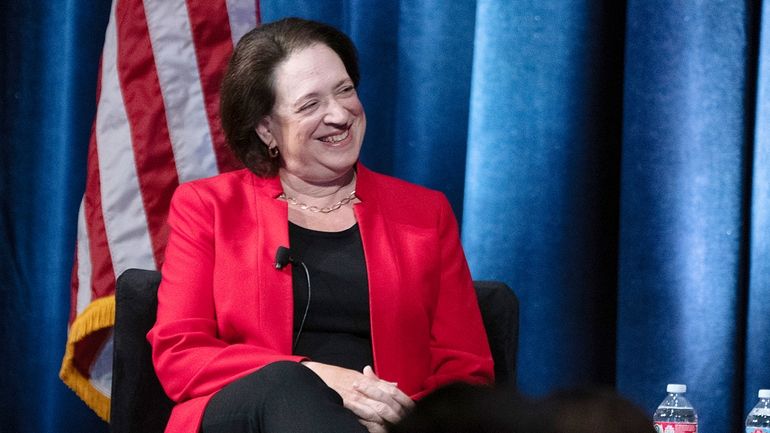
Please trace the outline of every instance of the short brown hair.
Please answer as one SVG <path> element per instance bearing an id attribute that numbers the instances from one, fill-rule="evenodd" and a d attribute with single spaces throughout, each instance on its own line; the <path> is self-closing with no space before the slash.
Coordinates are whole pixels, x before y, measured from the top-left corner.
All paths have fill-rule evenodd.
<path id="1" fill-rule="evenodd" d="M 356 49 L 352 42 L 344 33 L 326 24 L 297 18 L 288 18 L 260 26 L 245 34 L 237 44 L 228 65 L 221 87 L 220 112 L 222 125 L 228 143 L 238 159 L 255 174 L 262 177 L 271 177 L 276 175 L 280 166 L 280 158 L 270 158 L 267 147 L 256 133 L 257 123 L 272 111 L 275 101 L 274 74 L 276 67 L 292 53 L 319 43 L 327 46 L 339 56 L 355 86 L 360 82 Z"/>

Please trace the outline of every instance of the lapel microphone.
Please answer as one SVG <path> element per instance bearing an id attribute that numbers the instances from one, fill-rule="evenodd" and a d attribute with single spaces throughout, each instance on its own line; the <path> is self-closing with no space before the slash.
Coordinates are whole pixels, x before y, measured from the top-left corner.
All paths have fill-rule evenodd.
<path id="1" fill-rule="evenodd" d="M 289 248 L 280 245 L 277 249 L 275 257 L 275 269 L 281 270 L 290 263 L 295 264 L 297 262 L 294 257 L 293 257 Z"/>
<path id="2" fill-rule="evenodd" d="M 298 342 L 307 317 L 311 300 L 311 287 L 309 270 L 303 261 L 296 259 L 292 254 L 290 249 L 284 246 L 279 246 L 276 251 L 275 260 L 275 269 L 280 270 L 282 269 L 290 263 L 294 266 L 300 265 L 304 270 L 307 280 L 307 303 L 305 307 L 303 316 L 296 336 L 292 347 L 292 351 L 295 350 Z"/>

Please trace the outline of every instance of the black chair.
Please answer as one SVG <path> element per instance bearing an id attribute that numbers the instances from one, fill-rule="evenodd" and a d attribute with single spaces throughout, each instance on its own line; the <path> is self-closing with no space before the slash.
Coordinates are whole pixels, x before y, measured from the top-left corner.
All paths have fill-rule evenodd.
<path id="1" fill-rule="evenodd" d="M 160 272 L 129 268 L 118 278 L 116 288 L 116 314 L 114 330 L 114 345 L 110 427 L 111 433 L 159 433 L 163 432 L 173 404 L 162 389 L 152 366 L 150 346 L 145 337 L 155 320 L 157 305 L 157 289 L 160 282 Z M 518 301 L 513 291 L 504 283 L 492 281 L 474 281 L 494 361 L 497 384 L 515 386 L 516 359 L 518 340 Z"/>
<path id="2" fill-rule="evenodd" d="M 116 302 L 115 323 L 113 330 L 113 368 L 110 416 L 110 431 L 114 433 L 160 433 L 164 431 L 173 403 L 166 395 L 159 382 L 152 365 L 151 348 L 145 337 L 155 322 L 157 306 L 157 291 L 161 276 L 160 272 L 130 268 L 120 275 L 117 281 L 115 295 Z"/>
<path id="3" fill-rule="evenodd" d="M 480 309 L 495 367 L 495 375 L 496 385 L 516 387 L 516 366 L 518 343 L 519 317 L 519 304 L 518 299 L 512 289 L 504 283 L 499 281 L 474 281 L 474 286 L 476 290 Z"/>

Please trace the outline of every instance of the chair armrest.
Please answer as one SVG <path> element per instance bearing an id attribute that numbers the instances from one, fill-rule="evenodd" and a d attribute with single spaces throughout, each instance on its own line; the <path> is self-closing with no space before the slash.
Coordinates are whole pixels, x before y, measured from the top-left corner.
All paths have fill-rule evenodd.
<path id="1" fill-rule="evenodd" d="M 155 322 L 157 307 L 157 291 L 161 277 L 160 272 L 136 269 L 129 269 L 119 276 L 116 286 L 116 316 L 113 331 L 114 335 L 113 368 L 111 402 L 110 431 L 114 433 L 145 432 L 164 432 L 173 403 L 166 395 L 157 378 L 152 363 L 151 348 L 145 336 Z"/>
<path id="2" fill-rule="evenodd" d="M 519 321 L 519 305 L 518 298 L 510 287 L 503 282 L 495 281 L 474 281 L 474 286 L 476 290 L 482 316 L 494 362 L 496 383 L 512 386 L 516 386 L 516 375 Z"/>

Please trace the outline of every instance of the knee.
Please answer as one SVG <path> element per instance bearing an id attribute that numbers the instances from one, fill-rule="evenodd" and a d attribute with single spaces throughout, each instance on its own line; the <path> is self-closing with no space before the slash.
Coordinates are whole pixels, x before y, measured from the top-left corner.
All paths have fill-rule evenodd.
<path id="1" fill-rule="evenodd" d="M 339 398 L 339 395 L 326 385 L 321 378 L 311 370 L 300 363 L 289 361 L 279 361 L 267 365 L 256 371 L 228 385 L 219 392 L 223 397 L 228 396 L 260 406 L 264 403 L 271 402 L 276 399 L 283 400 L 301 399 L 310 396 L 319 397 L 329 393 L 332 398 Z"/>
<path id="2" fill-rule="evenodd" d="M 268 365 L 231 383 L 215 394 L 207 406 L 206 413 L 207 421 L 217 422 L 221 413 L 238 412 L 253 420 L 256 415 L 264 411 L 266 405 L 274 404 L 276 400 L 292 400 L 297 394 L 314 387 L 313 380 L 319 381 L 323 384 L 319 377 L 306 367 L 297 362 L 285 361 L 279 361 Z"/>
<path id="3" fill-rule="evenodd" d="M 255 374 L 266 382 L 280 386 L 285 389 L 294 386 L 299 386 L 322 383 L 321 379 L 311 370 L 300 363 L 291 361 L 277 361 L 265 366 Z"/>
<path id="4" fill-rule="evenodd" d="M 256 403 L 275 396 L 290 393 L 297 389 L 305 388 L 313 379 L 320 380 L 311 370 L 297 362 L 287 361 L 279 361 L 267 365 L 258 370 L 238 379 L 225 387 L 217 393 L 223 398 L 233 397 Z"/>
<path id="5" fill-rule="evenodd" d="M 310 369 L 298 362 L 284 361 L 278 361 L 265 366 L 255 373 L 259 378 L 260 384 L 266 395 L 274 397 L 283 397 L 287 400 L 301 401 L 306 400 L 324 400 L 342 404 L 342 397 L 327 385 L 319 376 Z"/>
<path id="6" fill-rule="evenodd" d="M 289 376 L 301 374 L 305 370 L 310 370 L 299 362 L 289 361 L 277 361 L 266 365 L 257 371 L 272 375 L 282 375 Z"/>

